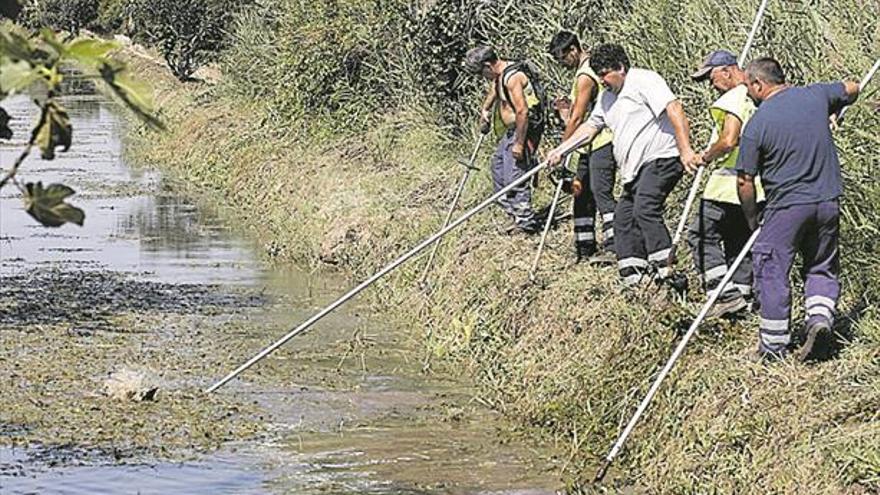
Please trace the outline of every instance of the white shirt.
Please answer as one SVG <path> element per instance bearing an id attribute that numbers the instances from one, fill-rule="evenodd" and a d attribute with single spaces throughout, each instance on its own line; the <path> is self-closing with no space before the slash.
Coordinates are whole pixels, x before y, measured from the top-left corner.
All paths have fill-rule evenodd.
<path id="1" fill-rule="evenodd" d="M 661 76 L 653 71 L 631 67 L 627 72 L 624 84 L 619 94 L 609 91 L 604 91 L 586 123 L 600 130 L 607 127 L 613 131 L 613 147 L 623 185 L 633 181 L 644 164 L 657 159 L 675 157 L 679 155 L 674 134 L 674 129 L 665 110 L 668 103 L 677 99 Z"/>

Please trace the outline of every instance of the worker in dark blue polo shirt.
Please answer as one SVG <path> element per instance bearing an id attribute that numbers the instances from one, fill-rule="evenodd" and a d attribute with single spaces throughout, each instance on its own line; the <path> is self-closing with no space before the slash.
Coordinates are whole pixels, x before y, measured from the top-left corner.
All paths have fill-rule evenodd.
<path id="1" fill-rule="evenodd" d="M 802 255 L 807 320 L 802 345 L 796 355 L 802 360 L 812 359 L 830 341 L 832 324 L 840 291 L 838 242 L 839 232 L 839 198 L 843 191 L 839 161 L 829 126 L 829 117 L 855 101 L 859 91 L 857 82 L 842 82 L 796 87 L 787 84 L 780 64 L 772 58 L 761 58 L 750 63 L 746 69 L 748 93 L 759 107 L 743 131 L 736 168 L 738 175 L 738 193 L 747 221 L 753 230 L 758 224 L 754 176 L 761 176 L 767 199 L 761 231 L 752 251 L 757 298 L 760 305 L 760 331 L 759 354 L 764 357 L 784 358 L 790 347 L 791 293 L 789 275 L 796 252 Z"/>

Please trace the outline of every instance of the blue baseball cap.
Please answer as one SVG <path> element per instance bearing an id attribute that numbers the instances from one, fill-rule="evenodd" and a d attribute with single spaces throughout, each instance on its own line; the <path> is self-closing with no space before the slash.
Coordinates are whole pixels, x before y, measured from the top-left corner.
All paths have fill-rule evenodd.
<path id="1" fill-rule="evenodd" d="M 706 58 L 698 70 L 691 75 L 692 79 L 696 81 L 701 81 L 707 79 L 710 73 L 713 68 L 734 65 L 739 65 L 736 56 L 732 53 L 726 50 L 717 50 L 710 53 Z"/>

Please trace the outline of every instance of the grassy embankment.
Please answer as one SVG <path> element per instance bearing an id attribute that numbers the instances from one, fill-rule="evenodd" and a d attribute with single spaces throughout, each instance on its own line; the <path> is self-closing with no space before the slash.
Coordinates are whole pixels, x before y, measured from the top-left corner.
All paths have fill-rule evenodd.
<path id="1" fill-rule="evenodd" d="M 339 16 L 315 16 L 319 7 L 272 5 L 243 19 L 224 68 L 225 80 L 218 87 L 182 86 L 146 63 L 139 69 L 157 85 L 159 102 L 172 128 L 168 134 L 133 140 L 135 153 L 170 170 L 228 204 L 242 223 L 252 227 L 271 255 L 282 261 L 332 263 L 363 278 L 436 229 L 461 169 L 454 162 L 470 146 L 471 136 L 453 140 L 412 82 L 420 79 L 407 71 L 413 52 L 387 41 L 396 34 L 378 7 L 338 1 Z M 849 114 L 847 128 L 837 133 L 846 179 L 842 237 L 844 272 L 840 331 L 845 343 L 832 361 L 807 366 L 788 362 L 767 367 L 747 359 L 757 340 L 754 319 L 734 325 L 711 321 L 692 345 L 655 400 L 618 462 L 622 476 L 657 493 L 836 493 L 880 490 L 880 315 L 874 305 L 880 283 L 878 244 L 880 187 L 876 181 L 880 118 L 864 103 Z M 669 305 L 652 294 L 619 290 L 613 269 L 570 267 L 568 226 L 555 231 L 543 263 L 542 284 L 528 284 L 526 271 L 538 240 L 496 235 L 497 210 L 477 217 L 445 243 L 433 275 L 435 290 L 427 296 L 415 287 L 422 263 L 412 262 L 370 291 L 375 301 L 424 334 L 430 358 L 448 358 L 467 365 L 482 388 L 484 400 L 539 432 L 557 436 L 570 444 L 569 476 L 577 481 L 587 479 L 678 340 L 676 331 L 687 325 L 696 308 Z M 658 69 L 683 97 L 699 137 L 707 134 L 702 110 L 711 96 L 685 79 L 707 48 L 741 44 L 754 6 L 736 2 L 724 8 L 709 1 L 675 2 L 621 2 L 631 10 L 601 11 L 604 36 L 624 42 L 636 64 Z M 877 51 L 879 5 L 848 1 L 811 6 L 793 1 L 771 6 L 754 54 L 772 53 L 783 60 L 794 82 L 859 76 Z M 476 30 L 501 45 L 537 54 L 555 30 L 553 19 L 574 19 L 571 25 L 585 27 L 576 14 L 558 15 L 563 6 L 550 3 L 534 23 L 507 34 L 485 28 L 497 5 L 475 13 L 465 8 L 458 14 L 475 19 Z M 360 96 L 376 72 L 350 73 L 358 67 L 388 67 L 390 84 L 404 96 L 378 95 L 395 104 L 375 105 L 378 90 Z M 479 173 L 469 185 L 463 204 L 470 205 L 489 194 L 488 177 Z M 344 58 L 347 74 L 324 70 Z M 465 95 L 469 106 L 477 100 L 472 90 Z M 673 200 L 670 219 L 681 209 Z M 240 359 L 256 350 L 243 348 Z M 546 203 L 546 185 L 538 200 Z"/>

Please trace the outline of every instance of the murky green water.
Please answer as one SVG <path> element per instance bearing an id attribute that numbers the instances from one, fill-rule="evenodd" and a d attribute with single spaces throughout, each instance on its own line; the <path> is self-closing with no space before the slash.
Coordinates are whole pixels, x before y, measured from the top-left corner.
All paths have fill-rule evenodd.
<path id="1" fill-rule="evenodd" d="M 278 378 L 263 379 L 260 364 L 220 391 L 254 403 L 267 414 L 268 432 L 253 440 L 224 444 L 219 451 L 177 463 L 154 454 L 118 457 L 75 445 L 42 447 L 35 445 L 0 448 L 0 491 L 4 493 L 463 493 L 552 493 L 559 485 L 552 450 L 509 435 L 509 426 L 473 399 L 471 388 L 452 373 L 423 375 L 414 337 L 421 332 L 385 325 L 380 315 L 369 315 L 355 302 L 318 324 L 314 331 L 289 343 L 283 352 L 269 358 Z M 19 175 L 21 180 L 63 181 L 79 192 L 71 201 L 86 210 L 86 227 L 40 228 L 24 211 L 13 187 L 0 192 L 0 276 L 12 284 L 52 269 L 66 274 L 56 280 L 81 280 L 83 272 L 119 275 L 128 280 L 156 283 L 152 291 L 175 291 L 174 287 L 242 287 L 262 296 L 248 299 L 249 308 L 219 309 L 212 321 L 244 319 L 246 332 L 269 344 L 287 326 L 301 321 L 348 288 L 349 282 L 332 275 L 273 269 L 259 262 L 249 241 L 232 231 L 219 217 L 183 197 L 156 171 L 130 168 L 122 158 L 119 121 L 111 107 L 96 97 L 78 97 L 67 100 L 74 126 L 74 147 L 52 163 L 29 158 Z M 20 149 L 30 121 L 13 121 L 17 140 L 0 148 L 0 166 L 7 167 Z M 168 339 L 165 352 L 191 353 L 191 359 L 208 359 L 195 350 Z M 14 117 L 31 106 L 26 99 L 3 102 Z M 229 370 L 216 369 L 217 376 L 202 377 L 198 386 L 209 383 Z M 0 435 L 12 435 L 15 427 L 6 425 Z"/>

